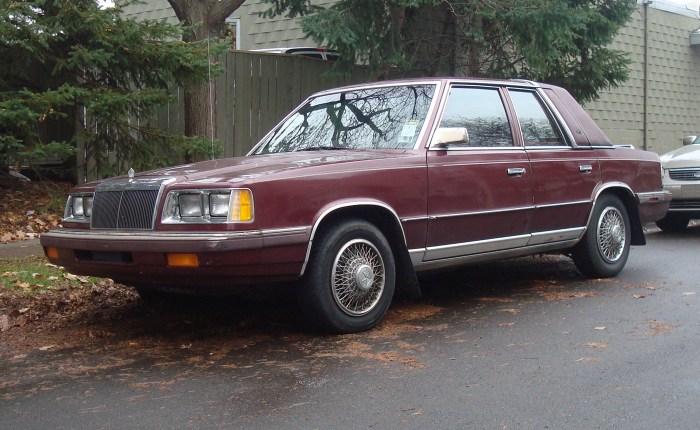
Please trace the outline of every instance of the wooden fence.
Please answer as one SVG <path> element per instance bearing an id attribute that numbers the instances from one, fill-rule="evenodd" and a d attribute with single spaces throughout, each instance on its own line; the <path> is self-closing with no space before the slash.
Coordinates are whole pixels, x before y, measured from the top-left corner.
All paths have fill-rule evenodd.
<path id="1" fill-rule="evenodd" d="M 327 75 L 333 63 L 298 56 L 237 51 L 233 51 L 226 54 L 223 59 L 225 72 L 216 80 L 216 138 L 222 142 L 223 157 L 244 155 L 256 143 L 282 118 L 312 93 L 325 89 L 368 81 L 369 75 L 366 68 L 357 66 L 349 76 L 336 77 Z M 156 126 L 173 134 L 184 134 L 184 121 L 183 92 L 179 89 L 176 102 L 163 109 L 155 121 Z"/>

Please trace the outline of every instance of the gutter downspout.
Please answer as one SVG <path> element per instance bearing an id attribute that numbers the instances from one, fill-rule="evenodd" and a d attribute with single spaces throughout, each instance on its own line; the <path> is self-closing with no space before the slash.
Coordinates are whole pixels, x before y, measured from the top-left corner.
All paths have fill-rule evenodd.
<path id="1" fill-rule="evenodd" d="M 649 122 L 648 113 L 648 86 L 649 82 L 648 77 L 649 42 L 648 34 L 649 30 L 649 5 L 654 2 L 651 0 L 643 0 L 644 16 L 644 33 L 643 37 L 644 49 L 643 84 L 643 135 L 642 150 L 648 150 L 648 120 Z"/>

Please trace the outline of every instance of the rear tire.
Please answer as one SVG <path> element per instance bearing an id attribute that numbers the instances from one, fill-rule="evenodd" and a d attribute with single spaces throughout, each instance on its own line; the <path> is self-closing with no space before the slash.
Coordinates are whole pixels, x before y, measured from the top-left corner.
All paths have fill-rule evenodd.
<path id="1" fill-rule="evenodd" d="M 631 230 L 628 213 L 624 205 L 619 198 L 613 195 L 603 195 L 597 200 L 585 235 L 581 242 L 575 246 L 572 252 L 573 261 L 580 272 L 588 277 L 601 278 L 616 276 L 623 268 L 626 263 L 629 254 L 631 238 Z"/>
<path id="2" fill-rule="evenodd" d="M 657 221 L 656 220 L 656 224 L 662 231 L 670 233 L 680 232 L 684 230 L 688 225 L 690 221 L 690 218 L 681 214 L 671 213 L 667 213 L 665 217 Z"/>
<path id="3" fill-rule="evenodd" d="M 395 287 L 395 261 L 390 245 L 382 233 L 373 225 L 360 220 L 348 220 L 325 230 L 313 245 L 306 271 L 298 292 L 298 298 L 302 311 L 310 322 L 320 331 L 334 333 L 352 333 L 368 330 L 376 326 L 385 315 L 392 299 Z"/>

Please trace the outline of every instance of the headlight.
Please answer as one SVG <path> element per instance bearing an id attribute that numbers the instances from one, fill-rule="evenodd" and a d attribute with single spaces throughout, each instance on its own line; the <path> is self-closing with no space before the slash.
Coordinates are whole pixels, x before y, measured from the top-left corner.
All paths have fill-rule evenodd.
<path id="1" fill-rule="evenodd" d="M 251 222 L 253 218 L 253 203 L 252 192 L 248 189 L 217 189 L 209 190 L 205 189 L 197 190 L 187 189 L 189 190 L 180 190 L 170 191 L 167 196 L 161 219 L 163 223 L 215 223 L 238 222 Z"/>
<path id="2" fill-rule="evenodd" d="M 64 219 L 71 221 L 82 222 L 89 222 L 90 217 L 92 216 L 93 200 L 93 194 L 70 194 L 68 199 L 64 213 Z"/>
<path id="3" fill-rule="evenodd" d="M 178 196 L 179 215 L 186 218 L 193 217 L 200 217 L 204 215 L 203 206 L 203 194 L 189 194 L 183 193 Z"/>
<path id="4" fill-rule="evenodd" d="M 227 217 L 230 209 L 231 193 L 213 193 L 209 195 L 209 211 L 211 216 L 216 217 Z"/>

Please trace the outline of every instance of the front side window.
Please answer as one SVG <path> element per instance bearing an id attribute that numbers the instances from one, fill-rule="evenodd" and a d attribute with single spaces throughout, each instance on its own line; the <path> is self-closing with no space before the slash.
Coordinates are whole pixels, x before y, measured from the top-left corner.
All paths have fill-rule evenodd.
<path id="1" fill-rule="evenodd" d="M 501 99 L 498 89 L 492 88 L 481 88 L 455 87 L 451 89 L 439 127 L 451 128 L 458 127 L 467 129 L 468 137 L 468 142 L 458 145 L 469 147 L 514 147 L 511 130 L 504 105 Z"/>
<path id="2" fill-rule="evenodd" d="M 567 145 L 562 136 L 557 125 L 547 113 L 538 98 L 534 92 L 509 90 L 509 93 L 517 114 L 523 137 L 525 146 L 565 146 Z"/>
<path id="3" fill-rule="evenodd" d="M 421 131 L 435 92 L 435 85 L 418 85 L 414 86 L 396 86 L 381 88 L 370 88 L 318 96 L 309 101 L 283 123 L 279 125 L 266 141 L 255 150 L 253 154 L 262 154 L 301 151 L 341 149 L 363 150 L 410 149 L 414 147 Z"/>

